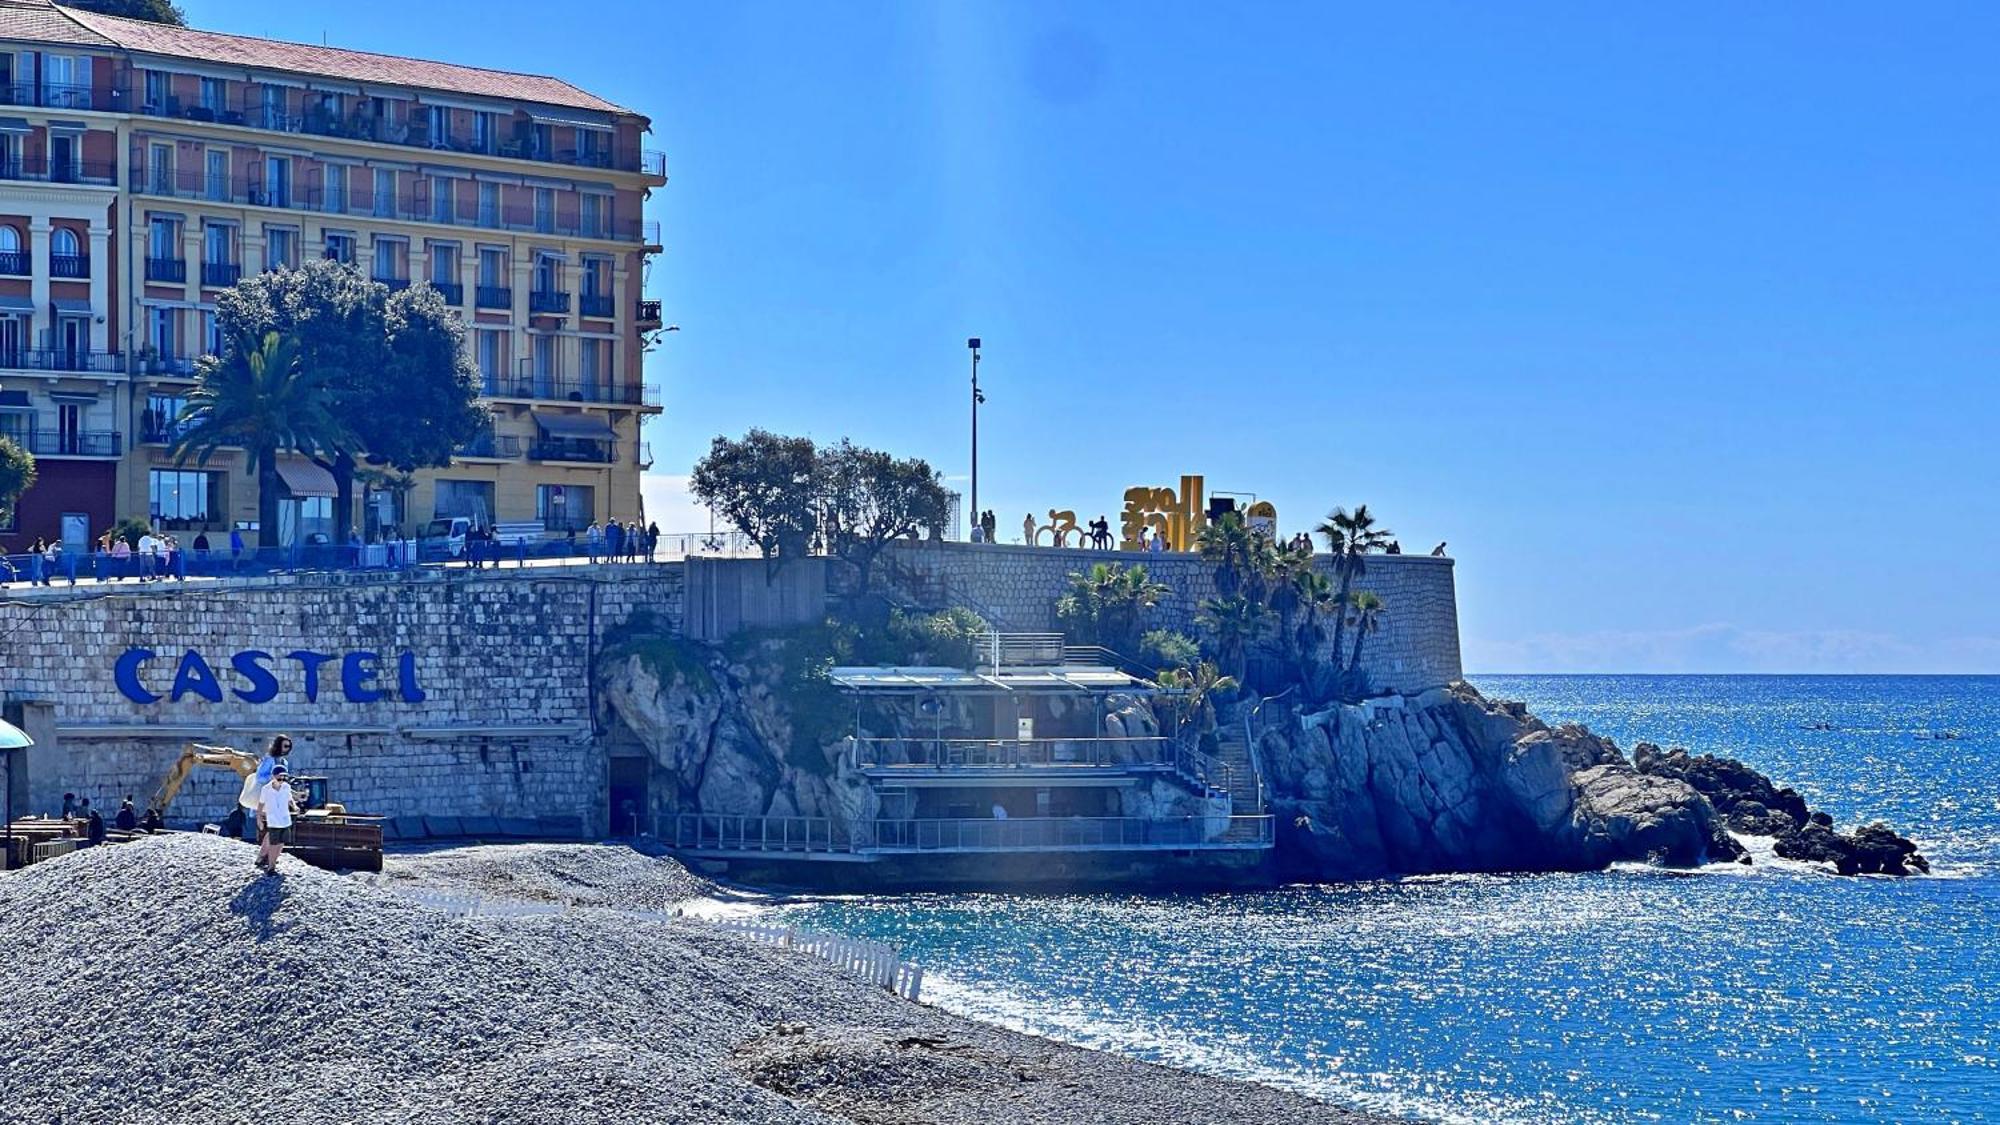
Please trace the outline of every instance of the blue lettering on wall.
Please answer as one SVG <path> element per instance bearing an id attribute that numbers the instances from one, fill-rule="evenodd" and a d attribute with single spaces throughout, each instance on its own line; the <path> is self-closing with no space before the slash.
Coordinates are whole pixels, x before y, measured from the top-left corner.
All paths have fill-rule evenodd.
<path id="1" fill-rule="evenodd" d="M 221 702 L 223 697 L 221 687 L 213 671 L 199 653 L 192 649 L 185 651 L 177 669 L 170 697 L 175 702 L 180 702 L 187 694 L 193 694 L 212 702 Z"/>
<path id="2" fill-rule="evenodd" d="M 256 650 L 248 650 L 235 654 L 230 661 L 233 669 L 249 687 L 233 689 L 236 697 L 245 702 L 255 704 L 268 702 L 277 696 L 279 685 L 277 678 L 267 666 L 274 658 L 267 652 Z"/>
<path id="3" fill-rule="evenodd" d="M 119 691 L 129 699 L 140 704 L 156 703 L 161 697 L 147 690 L 139 680 L 138 671 L 140 666 L 155 655 L 151 649 L 134 647 L 126 650 L 117 660 L 114 670 L 115 681 Z"/>
<path id="4" fill-rule="evenodd" d="M 320 666 L 335 659 L 333 655 L 314 652 L 306 650 L 298 650 L 287 654 L 287 658 L 299 662 L 303 670 L 303 683 L 305 696 L 308 702 L 317 702 L 319 689 L 319 670 Z"/>
<path id="5" fill-rule="evenodd" d="M 347 702 L 366 704 L 396 697 L 407 703 L 423 703 L 428 696 L 419 684 L 415 654 L 405 649 L 396 653 L 396 689 L 392 694 L 385 682 L 384 656 L 374 651 L 354 651 L 343 655 L 303 650 L 287 653 L 283 659 L 297 663 L 300 684 L 307 702 L 318 702 L 322 666 L 338 662 L 341 692 Z M 224 700 L 224 687 L 211 662 L 195 649 L 185 650 L 177 663 L 170 691 L 165 696 L 148 688 L 141 675 L 145 667 L 157 654 L 151 649 L 134 646 L 121 653 L 114 665 L 114 681 L 121 695 L 135 703 L 147 706 L 168 698 L 177 703 L 190 696 L 218 704 Z M 277 700 L 282 688 L 282 674 L 275 666 L 278 658 L 263 650 L 245 650 L 232 655 L 227 664 L 241 685 L 230 689 L 237 699 L 249 704 L 263 704 Z"/>
<path id="6" fill-rule="evenodd" d="M 387 693 L 372 689 L 369 685 L 376 673 L 378 661 L 376 655 L 370 652 L 350 652 L 342 660 L 341 677 L 343 692 L 348 701 L 358 703 L 373 702 L 382 698 Z"/>

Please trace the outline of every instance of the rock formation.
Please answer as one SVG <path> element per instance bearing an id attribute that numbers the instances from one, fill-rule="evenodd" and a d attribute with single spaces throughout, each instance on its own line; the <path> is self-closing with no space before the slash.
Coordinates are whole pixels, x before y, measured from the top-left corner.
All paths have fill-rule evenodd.
<path id="1" fill-rule="evenodd" d="M 1655 744 L 1640 742 L 1634 749 L 1634 766 L 1647 775 L 1678 780 L 1701 792 L 1725 818 L 1729 827 L 1740 834 L 1775 837 L 1775 852 L 1783 858 L 1830 863 L 1841 874 L 1885 874 L 1902 876 L 1931 870 L 1915 844 L 1882 823 L 1864 825 L 1847 834 L 1836 832 L 1830 815 L 1810 810 L 1805 799 L 1792 788 L 1779 788 L 1769 778 L 1738 760 L 1707 755 L 1691 755 L 1684 749 L 1663 750 Z"/>
<path id="2" fill-rule="evenodd" d="M 1578 726 L 1549 727 L 1518 704 L 1486 700 L 1467 684 L 1406 697 L 1389 697 L 1298 716 L 1296 722 L 1275 722 L 1257 740 L 1279 829 L 1279 864 L 1290 878 L 1347 879 L 1436 872 L 1595 869 L 1630 859 L 1684 867 L 1741 856 L 1710 802 L 1686 783 L 1637 771 L 1611 743 Z"/>

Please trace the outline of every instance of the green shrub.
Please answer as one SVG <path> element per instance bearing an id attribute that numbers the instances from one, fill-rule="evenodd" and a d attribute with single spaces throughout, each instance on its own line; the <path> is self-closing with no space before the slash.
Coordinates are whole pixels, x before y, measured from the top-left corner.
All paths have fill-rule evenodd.
<path id="1" fill-rule="evenodd" d="M 1185 634 L 1170 629 L 1152 629 L 1141 637 L 1140 656 L 1157 669 L 1190 668 L 1200 659 L 1200 648 L 1197 641 Z"/>

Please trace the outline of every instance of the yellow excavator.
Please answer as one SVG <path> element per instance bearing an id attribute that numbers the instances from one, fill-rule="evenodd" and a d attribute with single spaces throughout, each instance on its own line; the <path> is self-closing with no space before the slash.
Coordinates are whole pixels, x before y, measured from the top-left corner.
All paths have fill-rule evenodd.
<path id="1" fill-rule="evenodd" d="M 382 871 L 382 817 L 349 813 L 344 805 L 330 801 L 328 781 L 324 776 L 293 775 L 288 779 L 301 796 L 303 809 L 294 821 L 293 841 L 287 850 L 308 863 L 331 870 Z M 156 788 L 151 807 L 163 815 L 193 772 L 199 768 L 227 769 L 243 780 L 255 774 L 262 759 L 258 755 L 226 746 L 204 745 L 190 742 Z"/>

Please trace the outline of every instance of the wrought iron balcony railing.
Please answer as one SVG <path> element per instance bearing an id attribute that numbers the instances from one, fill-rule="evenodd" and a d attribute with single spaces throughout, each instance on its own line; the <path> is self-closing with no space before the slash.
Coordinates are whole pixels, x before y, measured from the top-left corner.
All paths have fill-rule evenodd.
<path id="1" fill-rule="evenodd" d="M 123 454 L 123 442 L 121 433 L 109 431 L 77 431 L 67 432 L 38 429 L 21 434 L 12 435 L 30 454 L 47 457 L 95 457 L 114 458 Z"/>
<path id="2" fill-rule="evenodd" d="M 512 287 L 480 285 L 476 287 L 476 307 L 483 309 L 510 309 L 512 305 Z"/>
<path id="3" fill-rule="evenodd" d="M 570 294 L 562 291 L 546 290 L 531 290 L 530 295 L 530 311 L 534 313 L 568 313 L 570 306 Z"/>
<path id="4" fill-rule="evenodd" d="M 51 278 L 70 279 L 88 279 L 90 275 L 90 258 L 86 255 L 52 255 L 50 257 L 50 274 Z"/>
<path id="5" fill-rule="evenodd" d="M 598 293 L 579 294 L 579 315 L 587 317 L 608 318 L 613 316 L 614 303 L 611 295 Z"/>
<path id="6" fill-rule="evenodd" d="M 433 281 L 428 284 L 438 291 L 446 303 L 453 306 L 462 306 L 464 302 L 464 286 L 460 283 Z"/>
<path id="7" fill-rule="evenodd" d="M 93 352 L 66 349 L 36 350 L 0 347 L 0 368 L 22 370 L 115 374 L 124 372 L 124 355 L 118 352 Z"/>
<path id="8" fill-rule="evenodd" d="M 662 322 L 662 302 L 658 300 L 639 300 L 637 304 L 636 319 L 640 325 L 656 325 Z"/>
<path id="9" fill-rule="evenodd" d="M 234 263 L 204 261 L 201 265 L 201 282 L 204 286 L 219 287 L 228 287 L 237 283 L 241 276 L 241 265 Z"/>
<path id="10" fill-rule="evenodd" d="M 163 258 L 147 257 L 145 264 L 145 279 L 149 282 L 157 282 L 177 284 L 185 283 L 187 275 L 187 261 L 182 258 Z"/>

